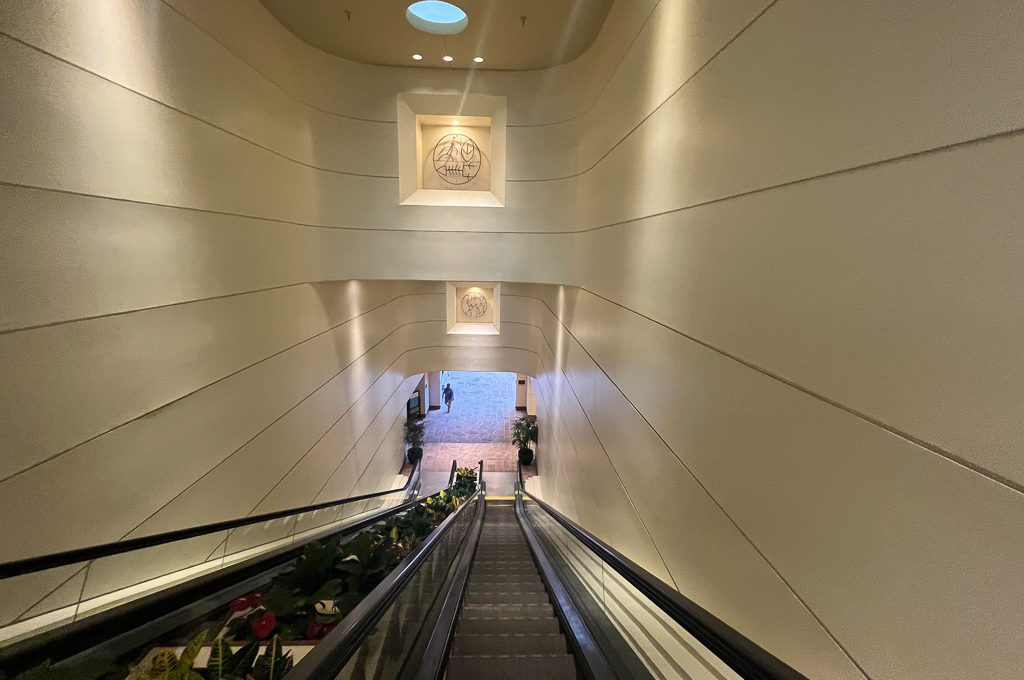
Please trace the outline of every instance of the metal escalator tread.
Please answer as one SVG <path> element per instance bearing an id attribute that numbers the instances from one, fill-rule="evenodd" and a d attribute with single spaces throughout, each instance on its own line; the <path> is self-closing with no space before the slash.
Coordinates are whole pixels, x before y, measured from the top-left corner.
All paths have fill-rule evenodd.
<path id="1" fill-rule="evenodd" d="M 524 676 L 534 680 L 574 680 L 577 676 L 575 660 L 568 652 L 567 643 L 527 543 L 515 518 L 512 503 L 489 502 L 446 670 L 447 680 L 491 679 L 498 680 L 521 680 Z"/>
<path id="2" fill-rule="evenodd" d="M 475 656 L 453 656 L 449 659 L 446 679 L 468 680 L 474 678 L 485 678 L 489 680 L 522 680 L 526 678 L 533 680 L 572 680 L 576 678 L 575 662 L 572 656 L 568 654 L 556 655 L 512 656 L 479 655 Z"/>

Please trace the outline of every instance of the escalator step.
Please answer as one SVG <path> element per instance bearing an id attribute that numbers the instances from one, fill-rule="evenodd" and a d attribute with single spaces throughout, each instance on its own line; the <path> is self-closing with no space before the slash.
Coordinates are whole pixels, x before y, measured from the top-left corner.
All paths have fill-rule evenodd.
<path id="1" fill-rule="evenodd" d="M 467 592 L 465 600 L 465 603 L 470 605 L 481 604 L 502 604 L 511 602 L 525 604 L 545 604 L 550 601 L 546 592 L 487 592 L 483 593 L 477 592 Z"/>
<path id="2" fill-rule="evenodd" d="M 539 578 L 528 581 L 515 582 L 511 581 L 479 582 L 471 582 L 467 590 L 468 594 L 501 593 L 507 594 L 510 598 L 514 598 L 514 593 L 546 593 L 543 583 Z"/>
<path id="3" fill-rule="evenodd" d="M 458 624 L 457 635 L 468 634 L 501 634 L 560 633 L 560 627 L 557 619 L 552 617 L 538 618 L 488 619 L 461 619 Z"/>
<path id="4" fill-rule="evenodd" d="M 512 656 L 485 655 L 473 656 L 451 656 L 448 661 L 446 677 L 452 680 L 487 678 L 494 680 L 521 680 L 524 676 L 534 680 L 575 680 L 576 670 L 573 658 L 567 654 L 558 655 Z"/>
<path id="5" fill-rule="evenodd" d="M 554 617 L 554 610 L 549 601 L 541 604 L 464 604 L 461 616 L 463 620 L 472 619 L 499 619 L 522 618 L 537 618 Z"/>
<path id="6" fill-rule="evenodd" d="M 451 653 L 453 655 L 507 655 L 530 654 L 563 654 L 568 652 L 566 640 L 562 634 L 529 633 L 525 634 L 460 634 L 455 637 Z"/>

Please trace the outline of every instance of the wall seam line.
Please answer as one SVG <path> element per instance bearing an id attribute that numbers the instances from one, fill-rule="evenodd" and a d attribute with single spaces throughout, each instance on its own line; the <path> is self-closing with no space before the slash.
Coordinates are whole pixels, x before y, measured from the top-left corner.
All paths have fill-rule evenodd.
<path id="1" fill-rule="evenodd" d="M 268 361 L 314 338 L 337 329 L 362 315 L 360 315 L 290 346 L 274 353 L 249 365 L 232 372 L 163 404 L 135 416 L 86 439 L 70 447 L 64 449 L 0 479 L 0 485 L 35 468 L 48 463 L 88 443 L 139 420 L 150 416 L 230 378 L 244 371 L 248 370 Z M 400 329 L 411 324 L 429 322 L 445 322 L 441 319 L 401 323 L 393 329 L 379 341 L 358 356 L 327 381 L 333 380 L 338 375 Z M 298 403 L 300 403 L 328 383 L 324 383 Z M 364 313 L 368 313 L 394 301 L 390 301 Z"/>
<path id="2" fill-rule="evenodd" d="M 175 205 L 137 199 L 1 180 L 0 186 L 112 201 L 137 205 L 254 220 L 305 228 L 360 232 L 426 234 L 519 235 L 558 236 L 584 234 L 644 221 L 796 185 L 823 180 L 887 165 L 894 164 L 1008 138 L 1024 135 L 1024 127 L 1019 127 L 889 158 L 874 161 L 743 191 L 725 196 L 712 198 L 674 208 L 579 229 L 560 230 L 489 230 L 422 228 L 366 227 L 319 224 L 214 209 Z"/>
<path id="3" fill-rule="evenodd" d="M 288 161 L 308 168 L 327 173 L 364 178 L 397 180 L 399 176 L 355 172 L 336 169 L 312 164 L 290 156 L 224 127 L 219 124 L 137 90 L 30 43 L 0 29 L 0 36 L 25 47 L 137 96 L 145 100 L 179 114 Z"/>
<path id="4" fill-rule="evenodd" d="M 597 432 L 588 413 L 568 376 L 562 368 L 558 368 L 561 359 L 555 351 L 543 330 L 538 327 L 542 337 L 553 357 L 552 371 L 556 371 L 561 375 L 586 419 L 589 427 L 609 464 L 620 487 L 622 492 L 636 516 L 668 577 L 673 587 L 678 591 L 679 587 L 668 566 L 666 561 L 642 515 L 638 509 L 622 479 L 601 437 Z M 565 427 L 571 442 L 575 442 L 570 427 Z"/>
<path id="5" fill-rule="evenodd" d="M 363 122 L 376 123 L 397 124 L 397 120 L 366 118 L 345 114 L 320 107 L 301 98 L 286 89 L 276 81 L 258 69 L 246 59 L 236 53 L 210 31 L 166 0 L 160 0 L 163 4 L 217 44 L 234 58 L 296 102 L 327 115 Z M 579 119 L 594 107 L 621 65 L 625 60 L 650 18 L 662 1 L 658 0 L 614 66 L 610 71 L 608 78 L 591 103 L 583 112 L 567 118 L 549 122 L 534 124 L 510 124 L 506 127 L 527 128 L 553 126 Z M 468 80 L 475 71 L 467 68 L 462 75 Z M 382 68 L 403 69 L 416 67 L 388 66 L 381 66 Z M 431 72 L 444 71 L 444 69 L 434 67 L 429 69 L 419 69 Z M 284 27 L 287 32 L 308 46 L 303 40 Z M 328 54 L 332 57 L 344 61 L 350 61 Z M 507 71 L 511 73 L 521 73 L 526 71 Z M 277 23 L 283 25 L 274 17 Z"/>
<path id="6" fill-rule="evenodd" d="M 682 83 L 642 118 L 589 166 L 574 173 L 562 176 L 550 178 L 524 179 L 510 179 L 506 181 L 519 182 L 558 181 L 579 177 L 590 172 L 600 164 L 660 110 L 673 99 L 693 80 L 703 73 L 706 68 L 769 10 L 775 5 L 778 0 L 772 0 L 766 6 L 745 24 L 728 40 L 691 74 L 684 79 Z"/>
<path id="7" fill-rule="evenodd" d="M 935 455 L 939 456 L 972 472 L 1019 493 L 1024 494 L 1024 485 L 970 461 L 933 443 L 918 437 L 803 385 L 730 352 L 670 326 L 647 315 L 586 288 L 578 286 L 571 286 L 633 314 L 688 340 L 811 397 L 843 411 Z"/>
<path id="8" fill-rule="evenodd" d="M 615 389 L 647 425 L 705 493 L 781 581 L 843 653 L 865 677 L 870 679 L 870 676 L 832 632 L 771 561 L 711 492 L 674 449 L 654 427 L 617 384 L 602 366 L 572 332 L 546 301 L 540 298 L 531 298 L 539 300 L 569 336 L 601 371 Z"/>
<path id="9" fill-rule="evenodd" d="M 247 60 L 237 54 L 216 36 L 185 13 L 166 0 L 161 0 L 162 4 L 217 44 L 237 61 L 247 67 L 253 72 L 275 87 L 284 94 L 300 104 L 327 115 L 362 122 L 388 124 L 397 124 L 396 120 L 379 119 L 360 117 L 342 113 L 323 108 L 302 99 L 295 95 L 257 68 Z M 294 35 L 288 29 L 284 27 L 289 34 Z"/>

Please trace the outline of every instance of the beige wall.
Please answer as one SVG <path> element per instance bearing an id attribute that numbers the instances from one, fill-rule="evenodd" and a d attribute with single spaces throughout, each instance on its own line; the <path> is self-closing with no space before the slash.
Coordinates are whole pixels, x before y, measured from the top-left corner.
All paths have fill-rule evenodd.
<path id="1" fill-rule="evenodd" d="M 1 445 L 0 516 L 19 518 L 0 538 L 0 556 L 11 557 L 299 502 L 349 490 L 361 483 L 354 468 L 331 476 L 340 456 L 398 458 L 389 442 L 406 376 L 456 365 L 534 373 L 543 439 L 538 449 L 544 495 L 676 587 L 813 678 L 1011 678 L 1024 663 L 1022 558 L 1024 399 L 1020 168 L 1024 159 L 1024 16 L 1019 3 L 769 0 L 618 2 L 595 47 L 572 63 L 545 72 L 505 73 L 383 68 L 345 63 L 301 44 L 252 0 L 20 0 L 0 4 L 0 272 Z M 397 205 L 396 93 L 414 90 L 508 97 L 508 207 L 448 209 Z M 504 290 L 502 335 L 491 338 L 444 337 L 441 286 L 418 280 L 488 280 L 556 285 Z"/>

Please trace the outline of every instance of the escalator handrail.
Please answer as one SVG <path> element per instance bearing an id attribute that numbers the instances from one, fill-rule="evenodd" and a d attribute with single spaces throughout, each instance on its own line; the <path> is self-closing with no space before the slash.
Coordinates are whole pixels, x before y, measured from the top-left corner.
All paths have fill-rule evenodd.
<path id="1" fill-rule="evenodd" d="M 376 492 L 299 507 L 244 517 L 114 542 L 96 545 L 0 563 L 0 580 L 8 578 L 115 555 L 236 528 L 366 500 L 407 491 L 418 478 L 418 461 L 405 484 L 399 488 Z"/>
<path id="2" fill-rule="evenodd" d="M 357 652 L 364 641 L 374 630 L 376 624 L 399 595 L 460 514 L 469 506 L 482 497 L 482 487 L 478 484 L 477 489 L 458 508 L 442 521 L 414 551 L 380 583 L 325 637 L 288 673 L 288 680 L 335 680 L 349 659 Z"/>
<path id="3" fill-rule="evenodd" d="M 600 559 L 618 573 L 656 606 L 685 629 L 714 654 L 744 678 L 758 680 L 808 680 L 804 676 L 653 575 L 547 504 L 520 487 L 520 492 L 556 521 Z"/>

